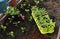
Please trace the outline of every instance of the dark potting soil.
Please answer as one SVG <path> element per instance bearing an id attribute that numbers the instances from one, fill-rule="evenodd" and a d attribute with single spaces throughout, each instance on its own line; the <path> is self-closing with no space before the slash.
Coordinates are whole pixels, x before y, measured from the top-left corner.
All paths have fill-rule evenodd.
<path id="1" fill-rule="evenodd" d="M 60 11 L 60 5 L 59 0 L 52 0 L 54 1 L 50 0 L 49 1 L 47 0 L 43 1 L 42 4 L 39 4 L 39 7 L 45 7 L 46 9 L 49 13 L 48 13 L 51 19 L 52 17 L 53 21 L 57 22 L 56 23 L 55 32 L 51 34 L 47 35 L 42 35 L 39 31 L 36 24 L 35 23 L 33 19 L 32 20 L 32 21 L 27 20 L 29 19 L 29 16 L 31 16 L 31 11 L 30 14 L 25 14 L 27 13 L 23 12 L 22 11 L 24 11 L 22 8 L 22 10 L 21 13 L 25 16 L 25 19 L 23 21 L 21 17 L 18 17 L 18 15 L 13 16 L 16 18 L 12 18 L 12 16 L 10 15 L 11 16 L 7 16 L 9 17 L 5 20 L 4 25 L 8 26 L 7 27 L 6 31 L 3 31 L 0 27 L 0 39 L 56 39 L 58 30 L 58 28 L 60 21 L 60 13 L 59 15 Z M 11 37 L 6 34 L 11 31 L 14 31 L 14 38 Z M 17 26 L 12 23 L 16 21 L 20 21 L 20 22 Z M 24 32 L 21 31 L 21 27 L 25 27 L 26 28 Z M 8 18 L 11 18 L 13 19 L 11 23 L 10 24 Z"/>

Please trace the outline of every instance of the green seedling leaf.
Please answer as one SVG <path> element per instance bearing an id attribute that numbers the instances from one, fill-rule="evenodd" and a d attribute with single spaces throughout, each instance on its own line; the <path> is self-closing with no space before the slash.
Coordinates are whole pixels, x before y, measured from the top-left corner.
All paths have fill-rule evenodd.
<path id="1" fill-rule="evenodd" d="M 37 5 L 39 2 L 39 0 L 34 0 L 34 1 Z"/>
<path id="2" fill-rule="evenodd" d="M 32 21 L 32 16 L 30 16 L 29 21 Z"/>
<path id="3" fill-rule="evenodd" d="M 28 10 L 30 9 L 25 9 L 26 12 L 30 11 Z"/>
<path id="4" fill-rule="evenodd" d="M 9 36 L 14 37 L 14 32 L 12 31 L 8 33 Z"/>
<path id="5" fill-rule="evenodd" d="M 20 21 L 17 22 L 20 23 Z"/>
<path id="6" fill-rule="evenodd" d="M 13 22 L 13 24 L 17 24 L 17 22 Z"/>
<path id="7" fill-rule="evenodd" d="M 19 10 L 13 7 L 8 7 L 7 11 L 5 12 L 8 14 L 13 15 L 17 15 L 21 12 Z"/>
<path id="8" fill-rule="evenodd" d="M 5 31 L 7 27 L 3 25 L 1 25 L 1 28 Z"/>
<path id="9" fill-rule="evenodd" d="M 21 31 L 24 32 L 25 31 L 25 27 L 21 27 Z"/>

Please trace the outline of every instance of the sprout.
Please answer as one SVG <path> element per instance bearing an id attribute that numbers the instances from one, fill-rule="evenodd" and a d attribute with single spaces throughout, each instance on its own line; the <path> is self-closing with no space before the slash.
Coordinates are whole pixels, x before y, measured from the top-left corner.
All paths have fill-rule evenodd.
<path id="1" fill-rule="evenodd" d="M 39 0 L 34 0 L 34 1 L 37 5 L 39 2 Z"/>
<path id="2" fill-rule="evenodd" d="M 7 19 L 10 20 L 10 18 Z"/>
<path id="3" fill-rule="evenodd" d="M 20 23 L 20 21 L 17 22 Z"/>
<path id="4" fill-rule="evenodd" d="M 28 14 L 30 10 L 29 9 L 25 9 L 25 10 Z"/>
<path id="5" fill-rule="evenodd" d="M 11 23 L 13 19 L 12 18 L 8 18 L 9 22 Z"/>
<path id="6" fill-rule="evenodd" d="M 12 23 L 16 26 L 21 22 L 19 21 L 15 22 Z"/>
<path id="7" fill-rule="evenodd" d="M 14 32 L 12 31 L 8 33 L 9 36 L 14 37 Z"/>
<path id="8" fill-rule="evenodd" d="M 13 24 L 17 24 L 17 22 L 13 22 Z"/>
<path id="9" fill-rule="evenodd" d="M 17 15 L 21 12 L 19 10 L 14 7 L 8 7 L 7 11 L 5 12 L 11 15 Z"/>
<path id="10" fill-rule="evenodd" d="M 25 27 L 21 27 L 21 31 L 24 32 L 25 31 Z"/>
<path id="11" fill-rule="evenodd" d="M 5 31 L 7 27 L 3 25 L 0 26 L 4 31 Z"/>
<path id="12" fill-rule="evenodd" d="M 29 21 L 32 21 L 32 16 L 30 16 L 29 19 Z"/>

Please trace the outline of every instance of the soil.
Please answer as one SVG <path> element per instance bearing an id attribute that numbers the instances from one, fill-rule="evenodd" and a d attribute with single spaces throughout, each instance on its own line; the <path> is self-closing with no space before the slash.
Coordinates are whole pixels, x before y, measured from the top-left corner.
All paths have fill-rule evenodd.
<path id="1" fill-rule="evenodd" d="M 16 15 L 14 16 L 15 18 L 13 18 L 13 20 L 12 20 L 13 22 L 9 23 L 9 21 L 8 18 L 12 18 L 12 16 L 10 14 L 7 19 L 5 20 L 4 25 L 6 25 L 7 27 L 6 31 L 4 31 L 0 28 L 0 39 L 56 39 L 57 36 L 57 33 L 58 33 L 58 29 L 60 29 L 58 28 L 60 24 L 59 22 L 60 22 L 60 1 L 59 0 L 53 0 L 53 1 L 52 0 L 46 0 L 42 2 L 42 4 L 37 5 L 42 8 L 43 7 L 46 8 L 47 11 L 48 11 L 49 13 L 48 13 L 51 19 L 53 19 L 53 21 L 55 21 L 56 22 L 55 32 L 51 34 L 43 35 L 39 31 L 36 24 L 35 24 L 34 20 L 32 19 L 32 21 L 29 21 L 29 18 L 31 16 L 31 11 L 30 14 L 26 14 L 24 12 L 19 12 L 22 13 L 25 17 L 24 21 L 21 17 L 18 17 L 18 15 Z M 14 31 L 14 38 L 12 38 L 6 34 L 11 31 Z M 20 21 L 20 23 L 17 26 L 14 25 L 13 22 L 15 22 L 15 21 Z M 21 27 L 25 27 L 26 28 L 24 32 L 21 32 L 21 29 L 20 29 Z M 42 5 L 42 4 L 44 4 Z M 23 11 L 23 10 L 22 10 Z"/>

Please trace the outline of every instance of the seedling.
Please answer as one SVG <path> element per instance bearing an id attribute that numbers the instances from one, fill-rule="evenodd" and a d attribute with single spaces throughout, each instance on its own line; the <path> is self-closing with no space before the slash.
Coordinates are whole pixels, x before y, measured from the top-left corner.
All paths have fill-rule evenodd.
<path id="1" fill-rule="evenodd" d="M 29 21 L 32 21 L 32 16 L 30 16 L 29 19 Z"/>
<path id="2" fill-rule="evenodd" d="M 22 8 L 27 5 L 24 3 L 22 4 L 21 4 L 20 8 Z"/>
<path id="3" fill-rule="evenodd" d="M 21 12 L 19 10 L 13 7 L 8 7 L 6 13 L 10 14 L 11 15 L 17 15 Z"/>
<path id="4" fill-rule="evenodd" d="M 8 33 L 9 36 L 14 37 L 14 32 L 12 31 Z"/>
<path id="5" fill-rule="evenodd" d="M 47 11 L 46 12 L 45 8 L 40 8 L 40 10 L 37 6 L 33 6 L 35 7 L 32 7 L 32 15 L 36 23 L 39 30 L 42 34 L 53 33 L 54 32 L 55 22 L 51 21 L 53 20 L 51 19 L 50 18 Z"/>
<path id="6" fill-rule="evenodd" d="M 30 10 L 29 9 L 25 9 L 25 10 L 28 14 Z"/>
<path id="7" fill-rule="evenodd" d="M 20 23 L 20 21 L 17 22 Z"/>
<path id="8" fill-rule="evenodd" d="M 21 27 L 21 31 L 24 32 L 26 28 L 25 27 Z"/>
<path id="9" fill-rule="evenodd" d="M 4 31 L 5 31 L 7 27 L 3 25 L 0 26 Z"/>
<path id="10" fill-rule="evenodd" d="M 13 24 L 17 26 L 18 24 L 18 22 L 13 22 Z"/>
<path id="11" fill-rule="evenodd" d="M 21 22 L 19 21 L 15 22 L 12 23 L 16 26 L 19 26 L 17 25 Z"/>
<path id="12" fill-rule="evenodd" d="M 13 19 L 12 18 L 8 18 L 9 22 L 11 23 Z"/>
<path id="13" fill-rule="evenodd" d="M 8 18 L 9 21 L 11 18 Z"/>
<path id="14" fill-rule="evenodd" d="M 17 24 L 17 22 L 13 22 L 13 24 Z"/>
<path id="15" fill-rule="evenodd" d="M 34 1 L 37 5 L 39 2 L 39 0 L 34 0 Z"/>

